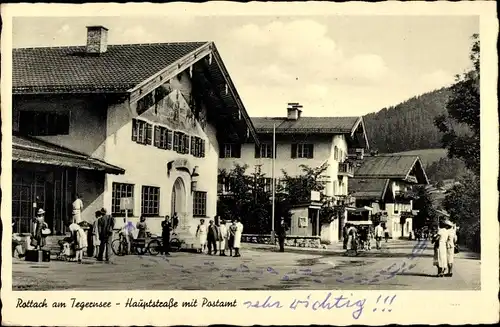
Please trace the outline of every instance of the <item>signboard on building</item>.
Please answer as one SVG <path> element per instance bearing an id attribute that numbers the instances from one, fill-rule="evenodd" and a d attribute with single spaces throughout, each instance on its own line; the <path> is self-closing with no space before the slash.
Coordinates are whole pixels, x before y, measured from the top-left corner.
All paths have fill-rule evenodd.
<path id="1" fill-rule="evenodd" d="M 304 228 L 308 226 L 308 218 L 306 217 L 299 217 L 298 222 L 299 228 Z"/>
<path id="2" fill-rule="evenodd" d="M 316 191 L 311 191 L 311 201 L 320 201 L 320 192 Z"/>
<path id="3" fill-rule="evenodd" d="M 132 210 L 133 208 L 133 198 L 131 197 L 122 197 L 124 198 L 120 198 L 120 209 L 123 210 Z"/>

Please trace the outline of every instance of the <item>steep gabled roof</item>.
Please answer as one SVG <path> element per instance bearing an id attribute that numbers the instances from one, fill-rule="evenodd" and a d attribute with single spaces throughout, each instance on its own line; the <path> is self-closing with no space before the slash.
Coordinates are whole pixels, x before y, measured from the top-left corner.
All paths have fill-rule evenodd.
<path id="1" fill-rule="evenodd" d="M 215 92 L 225 91 L 221 97 L 229 109 L 240 113 L 245 121 L 247 130 L 257 144 L 259 143 L 255 129 L 214 43 L 210 42 L 184 42 L 180 43 L 164 43 L 109 45 L 106 52 L 98 54 L 87 54 L 85 46 L 26 48 L 13 49 L 13 94 L 104 93 L 112 93 L 129 94 L 131 103 L 148 94 L 148 88 L 174 77 L 181 71 L 210 56 L 210 63 L 213 56 L 215 64 L 209 69 L 213 76 Z"/>
<path id="2" fill-rule="evenodd" d="M 117 166 L 113 165 L 79 152 L 31 137 L 14 135 L 12 137 L 12 160 L 17 161 L 30 163 L 51 165 L 58 166 L 71 167 L 88 170 L 96 170 L 114 174 L 123 174 L 125 170 Z"/>
<path id="3" fill-rule="evenodd" d="M 330 134 L 334 133 L 345 134 L 350 134 L 356 128 L 361 117 L 301 117 L 296 120 L 291 120 L 284 117 L 251 117 L 252 121 L 258 133 L 273 133 L 273 125 L 276 125 L 276 134 L 307 133 L 321 133 Z"/>
<path id="4" fill-rule="evenodd" d="M 98 55 L 90 55 L 85 52 L 85 46 L 55 47 L 23 48 L 13 49 L 13 93 L 25 93 L 88 92 L 125 92 L 185 56 L 209 42 L 185 42 L 177 43 L 140 44 L 109 45 L 106 52 Z"/>
<path id="5" fill-rule="evenodd" d="M 428 184 L 428 180 L 421 162 L 418 156 L 412 155 L 378 155 L 376 156 L 367 156 L 362 160 L 360 165 L 356 170 L 354 174 L 356 178 L 362 178 L 366 179 L 371 178 L 384 178 L 403 179 L 401 180 L 407 179 L 408 175 L 415 169 L 418 184 Z"/>
<path id="6" fill-rule="evenodd" d="M 382 200 L 389 184 L 389 179 L 370 179 L 354 178 L 350 178 L 348 183 L 349 192 L 357 199 L 362 199 Z"/>

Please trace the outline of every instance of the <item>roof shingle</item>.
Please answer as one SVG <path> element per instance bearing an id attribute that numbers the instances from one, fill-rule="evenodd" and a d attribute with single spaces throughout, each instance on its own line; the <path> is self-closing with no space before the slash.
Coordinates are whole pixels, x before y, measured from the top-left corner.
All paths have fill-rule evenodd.
<path id="1" fill-rule="evenodd" d="M 388 185 L 388 179 L 370 179 L 354 178 L 350 178 L 348 187 L 350 192 L 354 192 L 351 195 L 358 199 L 382 199 L 384 192 Z"/>
<path id="2" fill-rule="evenodd" d="M 284 117 L 251 117 L 252 121 L 258 133 L 272 133 L 274 123 L 276 126 L 276 134 L 301 133 L 299 132 L 308 133 L 350 133 L 360 118 L 361 117 L 301 117 L 296 120 L 290 120 Z"/>
<path id="3" fill-rule="evenodd" d="M 186 42 L 182 43 L 131 44 L 121 45 L 109 45 L 106 52 L 98 55 L 86 54 L 84 46 L 60 47 L 18 48 L 13 50 L 13 93 L 32 92 L 48 92 L 61 91 L 84 92 L 94 91 L 107 92 L 124 92 L 129 89 L 207 43 L 208 42 Z"/>
<path id="4" fill-rule="evenodd" d="M 381 156 L 366 157 L 362 160 L 361 164 L 356 170 L 354 176 L 361 178 L 400 178 L 404 179 L 411 170 L 416 162 L 419 158 L 418 156 L 410 155 L 391 155 L 386 156 L 380 155 Z"/>

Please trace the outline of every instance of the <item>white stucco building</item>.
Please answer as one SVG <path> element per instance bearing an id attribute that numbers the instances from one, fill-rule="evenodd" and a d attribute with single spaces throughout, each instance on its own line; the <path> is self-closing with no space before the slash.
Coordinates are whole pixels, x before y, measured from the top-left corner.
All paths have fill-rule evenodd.
<path id="1" fill-rule="evenodd" d="M 95 211 L 105 207 L 115 217 L 118 228 L 123 222 L 124 211 L 120 209 L 120 198 L 132 197 L 133 207 L 129 214 L 131 221 L 137 221 L 141 215 L 146 216 L 149 229 L 158 234 L 164 216 L 177 212 L 180 218 L 179 234 L 188 244 L 200 218 L 213 219 L 216 213 L 219 144 L 231 143 L 258 142 L 256 132 L 213 42 L 107 45 L 108 30 L 101 26 L 87 27 L 87 46 L 13 49 L 13 128 L 15 136 L 13 142 L 13 218 L 16 222 L 15 232 L 28 232 L 30 227 L 27 223 L 33 215 L 33 203 L 47 211 L 47 220 L 56 234 L 64 233 L 68 224 L 69 212 L 73 196 L 78 193 L 84 198 L 83 219 L 92 223 Z"/>
<path id="2" fill-rule="evenodd" d="M 391 238 L 408 237 L 410 232 L 413 228 L 413 218 L 416 214 L 413 205 L 414 195 L 411 188 L 415 185 L 428 185 L 428 180 L 423 165 L 418 156 L 412 155 L 379 155 L 365 157 L 355 170 L 355 177 L 349 181 L 352 194 L 356 200 L 359 216 L 352 215 L 351 219 L 369 219 L 370 216 L 380 214 L 381 221 L 387 228 Z M 365 213 L 365 218 L 361 214 Z"/>
<path id="3" fill-rule="evenodd" d="M 361 157 L 364 149 L 368 149 L 368 142 L 365 131 L 362 117 L 303 117 L 301 107 L 298 103 L 290 103 L 286 109 L 286 116 L 280 117 L 251 117 L 258 135 L 260 146 L 250 141 L 242 144 L 221 144 L 219 168 L 229 170 L 233 168 L 235 164 L 247 164 L 250 171 L 257 165 L 261 166 L 262 171 L 269 179 L 268 184 L 271 185 L 272 167 L 272 156 L 273 126 L 276 130 L 276 153 L 275 170 L 278 181 L 284 169 L 291 177 L 302 173 L 301 165 L 312 167 L 318 167 L 327 162 L 328 166 L 326 174 L 329 181 L 324 191 L 325 195 L 334 197 L 338 203 L 349 201 L 348 190 L 349 178 L 353 177 L 353 167 L 347 158 L 349 154 L 358 152 Z M 299 227 L 293 220 L 290 235 L 318 236 L 318 229 L 316 215 L 309 210 L 309 224 L 305 227 Z M 320 226 L 319 233 L 323 240 L 336 241 L 340 238 L 340 227 L 344 223 L 337 219 L 331 224 Z"/>

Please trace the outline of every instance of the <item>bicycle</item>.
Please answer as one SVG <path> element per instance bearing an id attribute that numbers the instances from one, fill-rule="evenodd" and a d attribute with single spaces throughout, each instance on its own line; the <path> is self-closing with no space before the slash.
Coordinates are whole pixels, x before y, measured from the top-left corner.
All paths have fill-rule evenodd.
<path id="1" fill-rule="evenodd" d="M 148 243 L 147 248 L 148 252 L 152 255 L 155 256 L 159 254 L 161 252 L 163 252 L 163 241 L 161 237 L 153 234 L 151 236 L 152 240 Z M 176 233 L 172 233 L 170 240 L 170 251 L 173 252 L 178 252 L 181 248 L 183 242 L 178 238 Z"/>
<path id="2" fill-rule="evenodd" d="M 137 246 L 141 244 L 140 243 L 131 237 L 129 239 L 131 243 L 130 246 L 130 253 L 128 253 L 128 246 L 127 239 L 122 235 L 121 235 L 116 239 L 112 241 L 111 246 L 113 253 L 118 256 L 123 256 L 127 254 L 135 254 L 139 255 L 139 249 L 140 249 L 144 248 L 144 252 L 148 251 L 148 249 L 143 246 Z"/>

